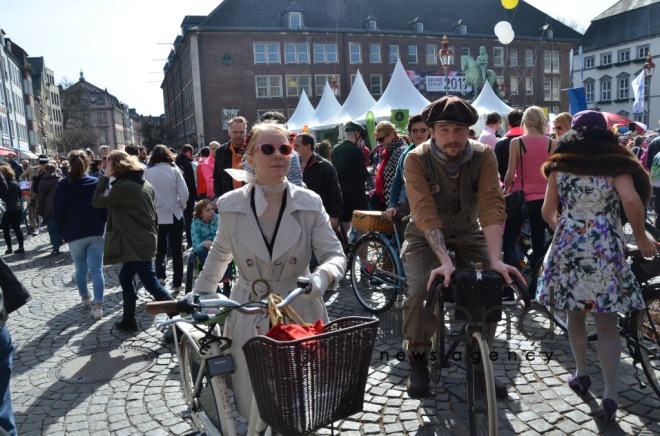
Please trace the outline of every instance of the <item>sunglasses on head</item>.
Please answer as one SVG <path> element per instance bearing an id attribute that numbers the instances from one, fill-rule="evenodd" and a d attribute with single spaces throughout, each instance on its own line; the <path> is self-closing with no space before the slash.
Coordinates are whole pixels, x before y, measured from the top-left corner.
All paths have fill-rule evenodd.
<path id="1" fill-rule="evenodd" d="M 263 154 L 268 156 L 273 154 L 277 148 L 279 150 L 280 154 L 285 155 L 289 155 L 292 150 L 291 144 L 283 144 L 279 146 L 275 146 L 271 144 L 261 144 L 259 147 Z"/>

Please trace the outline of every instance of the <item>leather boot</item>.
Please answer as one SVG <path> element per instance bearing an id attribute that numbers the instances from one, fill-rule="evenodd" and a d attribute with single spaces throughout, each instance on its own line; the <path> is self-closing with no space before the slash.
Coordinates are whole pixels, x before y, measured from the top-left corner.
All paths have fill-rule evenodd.
<path id="1" fill-rule="evenodd" d="M 118 329 L 123 330 L 129 332 L 133 332 L 139 330 L 135 318 L 136 306 L 137 298 L 137 294 L 131 293 L 123 293 L 123 315 L 122 319 L 114 324 Z"/>
<path id="2" fill-rule="evenodd" d="M 428 370 L 428 350 L 425 350 L 421 358 L 417 352 L 414 356 L 409 356 L 409 363 L 411 367 L 409 377 L 406 384 L 407 392 L 410 398 L 423 398 L 432 396 L 429 386 L 430 378 Z"/>

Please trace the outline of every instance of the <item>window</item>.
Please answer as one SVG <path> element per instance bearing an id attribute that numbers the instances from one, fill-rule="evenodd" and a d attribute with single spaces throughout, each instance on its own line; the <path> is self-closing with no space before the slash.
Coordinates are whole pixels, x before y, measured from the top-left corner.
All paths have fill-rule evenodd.
<path id="1" fill-rule="evenodd" d="M 108 130 L 104 128 L 103 129 L 99 129 L 100 136 L 99 134 L 100 141 L 100 144 L 107 144 L 109 143 L 108 138 Z"/>
<path id="2" fill-rule="evenodd" d="M 517 77 L 510 77 L 510 84 L 509 88 L 510 92 L 510 95 L 518 95 L 519 78 Z"/>
<path id="3" fill-rule="evenodd" d="M 618 51 L 618 62 L 626 62 L 630 61 L 630 49 L 624 49 Z"/>
<path id="4" fill-rule="evenodd" d="M 517 67 L 518 65 L 518 53 L 517 49 L 509 49 L 509 66 L 513 67 Z"/>
<path id="5" fill-rule="evenodd" d="M 595 56 L 587 56 L 585 57 L 584 58 L 584 68 L 587 69 L 594 68 L 595 66 Z"/>
<path id="6" fill-rule="evenodd" d="M 419 22 L 418 22 L 416 23 L 415 24 L 415 29 L 417 33 L 423 33 L 424 31 L 424 27 L 423 23 Z"/>
<path id="7" fill-rule="evenodd" d="M 418 47 L 415 45 L 409 45 L 408 48 L 408 63 L 413 64 L 417 64 L 418 62 Z"/>
<path id="8" fill-rule="evenodd" d="M 107 122 L 107 114 L 104 112 L 98 112 L 97 115 L 97 123 L 100 124 L 106 124 Z"/>
<path id="9" fill-rule="evenodd" d="M 299 12 L 290 12 L 289 15 L 289 28 L 294 29 L 301 29 L 302 27 L 302 14 Z"/>
<path id="10" fill-rule="evenodd" d="M 374 20 L 370 20 L 368 21 L 367 22 L 367 29 L 370 30 L 374 31 L 378 29 L 377 24 L 378 23 Z"/>
<path id="11" fill-rule="evenodd" d="M 381 55 L 380 44 L 370 44 L 369 47 L 369 55 L 370 63 L 373 64 L 379 64 L 382 62 L 381 59 Z"/>
<path id="12" fill-rule="evenodd" d="M 628 99 L 629 97 L 629 77 L 619 77 L 617 81 L 618 83 L 617 98 L 620 99 Z"/>
<path id="13" fill-rule="evenodd" d="M 554 51 L 544 50 L 544 74 L 560 74 L 559 67 L 559 51 Z"/>
<path id="14" fill-rule="evenodd" d="M 371 84 L 371 88 L 370 86 L 371 94 L 374 95 L 381 95 L 382 93 L 382 83 L 383 79 L 382 75 L 377 74 L 373 74 L 370 76 Z"/>
<path id="15" fill-rule="evenodd" d="M 637 55 L 637 59 L 645 59 L 649 51 L 649 46 L 647 43 L 646 45 L 638 46 L 636 47 Z"/>
<path id="16" fill-rule="evenodd" d="M 544 77 L 544 101 L 559 101 L 559 78 L 553 77 Z"/>
<path id="17" fill-rule="evenodd" d="M 467 25 L 465 24 L 461 24 L 459 27 L 459 34 L 463 35 L 467 34 Z"/>
<path id="18" fill-rule="evenodd" d="M 525 81 L 526 95 L 533 95 L 534 93 L 534 79 L 532 78 L 526 78 Z"/>
<path id="19" fill-rule="evenodd" d="M 285 64 L 309 64 L 309 51 L 307 43 L 285 43 Z"/>
<path id="20" fill-rule="evenodd" d="M 308 96 L 312 96 L 311 91 L 311 75 L 287 75 L 285 78 L 287 86 L 287 97 L 298 97 L 302 95 L 302 91 L 304 90 Z"/>
<path id="21" fill-rule="evenodd" d="M 317 96 L 321 96 L 324 90 L 326 82 L 330 84 L 334 76 L 337 86 L 340 87 L 340 76 L 338 75 L 328 74 L 330 75 L 315 75 L 315 91 Z"/>
<path id="22" fill-rule="evenodd" d="M 604 53 L 602 54 L 601 55 L 601 60 L 600 64 L 603 66 L 608 65 L 612 63 L 612 57 L 611 53 Z"/>
<path id="23" fill-rule="evenodd" d="M 470 54 L 470 48 L 468 47 L 462 47 L 461 50 L 461 56 L 469 56 Z"/>
<path id="24" fill-rule="evenodd" d="M 280 54 L 279 43 L 275 42 L 254 42 L 254 60 L 255 64 L 280 64 Z"/>
<path id="25" fill-rule="evenodd" d="M 397 45 L 389 45 L 389 63 L 391 64 L 396 63 L 399 57 L 399 46 Z"/>
<path id="26" fill-rule="evenodd" d="M 256 89 L 256 98 L 282 98 L 282 76 L 278 75 L 255 75 Z"/>
<path id="27" fill-rule="evenodd" d="M 611 79 L 609 78 L 603 78 L 605 79 L 601 79 L 601 96 L 600 100 L 603 101 L 610 101 L 611 99 Z"/>
<path id="28" fill-rule="evenodd" d="M 534 66 L 533 59 L 533 51 L 531 50 L 525 50 L 525 65 L 526 67 L 530 67 Z"/>
<path id="29" fill-rule="evenodd" d="M 349 43 L 350 57 L 350 63 L 353 64 L 361 64 L 361 45 L 358 43 Z"/>
<path id="30" fill-rule="evenodd" d="M 314 44 L 314 63 L 337 63 L 337 45 L 333 43 L 326 44 Z"/>
<path id="31" fill-rule="evenodd" d="M 498 67 L 502 67 L 504 63 L 504 49 L 501 47 L 494 47 L 493 50 L 493 66 Z"/>
<path id="32" fill-rule="evenodd" d="M 437 45 L 433 44 L 427 44 L 426 47 L 426 65 L 437 65 Z"/>

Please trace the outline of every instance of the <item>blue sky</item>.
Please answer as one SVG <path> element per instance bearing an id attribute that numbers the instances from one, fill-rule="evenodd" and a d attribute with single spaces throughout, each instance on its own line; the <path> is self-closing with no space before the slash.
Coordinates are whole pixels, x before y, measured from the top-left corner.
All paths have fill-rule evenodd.
<path id="1" fill-rule="evenodd" d="M 110 1 L 92 0 L 3 0 L 0 10 L 0 27 L 31 56 L 43 56 L 47 67 L 53 70 L 58 83 L 64 78 L 76 82 L 82 69 L 86 80 L 108 91 L 142 115 L 159 115 L 164 111 L 161 86 L 162 68 L 169 53 L 171 43 L 179 32 L 184 15 L 207 15 L 219 4 L 219 0 L 190 0 L 181 2 L 168 0 L 114 0 Z M 618 0 L 528 0 L 527 2 L 554 17 L 563 17 L 571 21 L 580 22 L 586 28 L 590 20 L 614 4 Z"/>

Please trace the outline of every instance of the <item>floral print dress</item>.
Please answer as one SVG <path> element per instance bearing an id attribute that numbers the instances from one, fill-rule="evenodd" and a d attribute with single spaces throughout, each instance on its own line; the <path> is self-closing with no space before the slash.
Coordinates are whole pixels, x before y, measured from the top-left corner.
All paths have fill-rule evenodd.
<path id="1" fill-rule="evenodd" d="M 620 212 L 621 203 L 612 177 L 600 176 L 579 176 L 568 173 L 556 172 L 557 186 L 563 212 L 558 221 L 552 244 L 546 254 L 538 283 L 540 303 L 561 309 L 588 312 L 623 312 L 643 308 L 644 304 L 640 287 L 625 258 Z"/>

